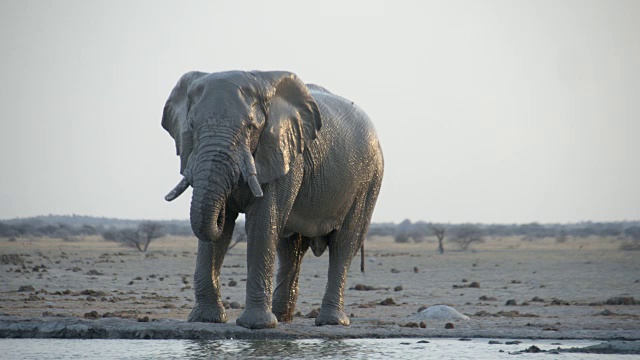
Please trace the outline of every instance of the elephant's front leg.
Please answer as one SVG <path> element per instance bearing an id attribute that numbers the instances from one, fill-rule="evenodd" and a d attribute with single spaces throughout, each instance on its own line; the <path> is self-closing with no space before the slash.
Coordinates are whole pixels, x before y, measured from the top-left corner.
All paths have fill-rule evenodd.
<path id="1" fill-rule="evenodd" d="M 246 212 L 247 250 L 247 283 L 245 309 L 236 322 L 240 326 L 253 329 L 272 328 L 276 327 L 277 320 L 272 311 L 272 283 L 277 241 L 278 241 L 298 190 L 302 179 L 302 172 L 292 170 L 289 175 L 278 179 L 266 187 L 263 197 L 255 202 Z"/>
<path id="2" fill-rule="evenodd" d="M 273 311 L 279 322 L 292 322 L 299 289 L 298 284 L 300 271 L 303 258 L 310 245 L 310 239 L 296 233 L 290 237 L 280 239 L 277 249 L 279 264 L 276 281 L 276 287 L 274 292 Z"/>
<path id="3" fill-rule="evenodd" d="M 223 323 L 227 321 L 227 317 L 223 306 L 221 300 L 219 281 L 220 270 L 230 242 L 233 232 L 237 215 L 228 211 L 226 212 L 224 229 L 219 239 L 213 241 L 207 242 L 199 240 L 194 281 L 196 303 L 188 318 L 188 322 L 204 322 Z"/>
<path id="4" fill-rule="evenodd" d="M 236 321 L 237 325 L 252 329 L 275 328 L 278 321 L 271 311 L 272 301 L 272 281 L 276 247 L 276 240 L 278 236 L 278 226 L 270 218 L 269 213 L 262 213 L 254 214 L 246 213 L 247 246 L 247 274 L 245 310 Z M 256 216 L 261 219 L 255 219 Z"/>

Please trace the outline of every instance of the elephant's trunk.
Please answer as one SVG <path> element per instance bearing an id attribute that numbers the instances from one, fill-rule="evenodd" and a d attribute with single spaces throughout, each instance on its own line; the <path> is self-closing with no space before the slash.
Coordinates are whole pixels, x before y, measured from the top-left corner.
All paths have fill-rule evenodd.
<path id="1" fill-rule="evenodd" d="M 211 147 L 203 146 L 197 154 L 192 165 L 188 171 L 193 188 L 190 215 L 192 229 L 197 238 L 203 241 L 215 241 L 221 234 L 224 227 L 226 202 L 234 186 L 238 183 L 240 172 L 237 158 L 229 148 L 222 150 L 219 146 Z"/>
<path id="2" fill-rule="evenodd" d="M 213 191 L 207 188 L 198 186 L 194 186 L 192 197 L 190 213 L 191 226 L 195 235 L 199 240 L 208 242 L 216 240 L 220 235 L 224 227 L 225 211 L 225 197 L 218 191 Z"/>

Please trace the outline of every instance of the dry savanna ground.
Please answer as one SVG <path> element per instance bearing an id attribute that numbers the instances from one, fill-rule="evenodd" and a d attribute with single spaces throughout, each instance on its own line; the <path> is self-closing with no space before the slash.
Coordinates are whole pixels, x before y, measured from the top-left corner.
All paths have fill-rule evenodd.
<path id="1" fill-rule="evenodd" d="M 553 239 L 523 241 L 519 238 L 489 238 L 486 243 L 475 245 L 472 251 L 446 251 L 443 255 L 437 254 L 437 243 L 432 238 L 420 244 L 395 244 L 391 238 L 373 238 L 366 241 L 366 273 L 361 275 L 359 253 L 352 263 L 345 293 L 346 312 L 353 318 L 352 324 L 374 323 L 384 327 L 413 326 L 421 321 L 413 318 L 420 307 L 444 303 L 471 317 L 469 321 L 453 321 L 455 328 L 478 330 L 493 328 L 513 330 L 513 336 L 554 337 L 573 337 L 582 330 L 602 338 L 640 339 L 640 251 L 619 251 L 620 241 L 604 238 L 580 238 L 558 243 Z M 162 318 L 186 319 L 194 303 L 192 278 L 197 246 L 195 238 L 166 237 L 155 240 L 145 254 L 95 236 L 72 242 L 47 238 L 11 241 L 0 238 L 0 314 L 33 318 L 62 316 L 87 318 L 120 317 L 151 321 Z M 300 291 L 294 323 L 313 325 L 312 312 L 320 306 L 327 278 L 328 252 L 316 259 L 309 251 L 302 265 Z M 242 243 L 230 250 L 225 260 L 221 278 L 223 295 L 229 307 L 226 312 L 232 324 L 244 307 L 246 276 L 246 245 Z M 426 321 L 427 328 L 444 328 L 444 323 Z"/>

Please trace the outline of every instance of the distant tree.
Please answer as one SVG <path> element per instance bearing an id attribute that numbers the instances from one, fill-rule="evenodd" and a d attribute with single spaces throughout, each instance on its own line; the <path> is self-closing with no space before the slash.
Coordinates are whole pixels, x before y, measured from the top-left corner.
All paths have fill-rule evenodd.
<path id="1" fill-rule="evenodd" d="M 367 235 L 368 236 L 394 236 L 395 232 L 395 228 L 396 226 L 392 223 L 372 223 L 369 228 Z"/>
<path id="2" fill-rule="evenodd" d="M 394 241 L 397 243 L 409 243 L 410 233 L 412 226 L 410 219 L 406 219 L 396 226 L 394 233 Z"/>
<path id="3" fill-rule="evenodd" d="M 104 232 L 102 236 L 105 240 L 118 242 L 126 246 L 132 247 L 137 249 L 141 252 L 146 252 L 150 243 L 155 239 L 159 238 L 165 235 L 162 229 L 163 225 L 157 222 L 150 221 L 146 221 L 139 224 L 137 229 L 128 228 L 117 230 L 109 230 Z"/>
<path id="4" fill-rule="evenodd" d="M 163 225 L 157 222 L 150 221 L 146 221 L 139 224 L 138 229 L 138 234 L 140 235 L 142 246 L 138 246 L 138 244 L 135 244 L 139 251 L 146 252 L 149 245 L 152 240 L 159 238 L 165 235 L 163 231 Z"/>
<path id="5" fill-rule="evenodd" d="M 96 228 L 93 226 L 84 224 L 79 230 L 82 235 L 86 235 L 88 236 L 95 235 L 98 233 Z"/>
<path id="6" fill-rule="evenodd" d="M 640 226 L 632 226 L 634 227 L 630 227 L 624 230 L 624 235 L 629 238 L 636 241 L 640 241 Z"/>
<path id="7" fill-rule="evenodd" d="M 444 252 L 443 242 L 444 240 L 446 229 L 442 226 L 434 224 L 433 224 L 431 225 L 430 226 L 430 230 L 433 235 L 437 238 L 438 242 L 438 249 L 440 254 L 443 254 Z"/>
<path id="8" fill-rule="evenodd" d="M 480 228 L 474 225 L 468 224 L 464 224 L 454 228 L 450 237 L 449 241 L 456 243 L 461 250 L 467 250 L 470 245 L 474 244 L 483 243 L 484 239 L 482 232 Z"/>
<path id="9" fill-rule="evenodd" d="M 565 243 L 568 239 L 568 237 L 566 233 L 567 232 L 562 229 L 560 230 L 559 230 L 556 236 L 556 242 L 559 243 Z"/>
<path id="10" fill-rule="evenodd" d="M 640 226 L 635 226 L 627 228 L 623 231 L 624 235 L 630 240 L 619 247 L 622 250 L 632 250 L 636 251 L 640 250 Z"/>
<path id="11" fill-rule="evenodd" d="M 70 231 L 66 228 L 60 228 L 47 235 L 50 236 L 48 237 L 61 239 L 65 241 L 70 241 L 72 240 L 72 236 Z"/>

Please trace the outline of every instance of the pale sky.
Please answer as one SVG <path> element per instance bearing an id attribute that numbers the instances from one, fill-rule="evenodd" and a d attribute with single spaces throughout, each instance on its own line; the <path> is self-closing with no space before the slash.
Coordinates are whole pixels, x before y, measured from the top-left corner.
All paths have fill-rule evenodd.
<path id="1" fill-rule="evenodd" d="M 181 74 L 189 71 L 260 70 L 290 70 L 306 82 L 318 84 L 359 104 L 375 122 L 385 157 L 385 176 L 373 221 L 491 222 L 500 223 L 640 220 L 640 1 L 473 1 L 277 1 L 4 1 L 0 2 L 0 219 L 48 214 L 73 214 L 142 219 L 187 219 L 191 190 L 170 204 L 162 198 L 181 179 L 173 139 L 159 126 L 165 101 Z"/>

